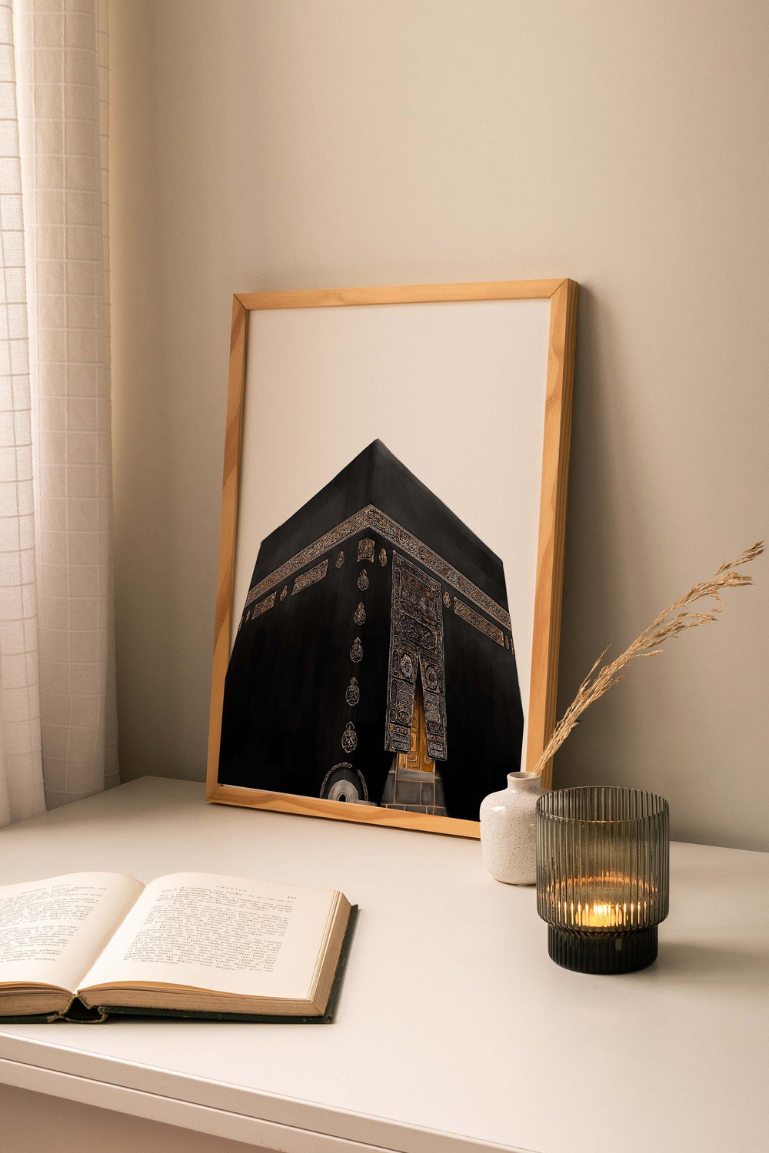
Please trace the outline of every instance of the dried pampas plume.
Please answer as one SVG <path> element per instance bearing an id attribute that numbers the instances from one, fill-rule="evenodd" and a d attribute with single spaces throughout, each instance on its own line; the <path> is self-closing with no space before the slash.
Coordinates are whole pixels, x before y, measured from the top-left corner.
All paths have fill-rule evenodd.
<path id="1" fill-rule="evenodd" d="M 712 577 L 696 585 L 660 614 L 650 626 L 614 661 L 598 668 L 607 650 L 601 654 L 580 686 L 577 695 L 556 727 L 550 739 L 532 772 L 540 776 L 550 760 L 577 724 L 581 715 L 589 706 L 626 675 L 621 670 L 637 657 L 656 655 L 662 651 L 658 646 L 688 629 L 716 621 L 722 607 L 712 607 L 708 612 L 691 612 L 683 607 L 704 598 L 710 598 L 722 606 L 720 594 L 725 588 L 752 585 L 752 578 L 734 570 L 760 557 L 764 550 L 764 542 L 760 541 L 748 548 L 734 561 L 723 563 Z"/>

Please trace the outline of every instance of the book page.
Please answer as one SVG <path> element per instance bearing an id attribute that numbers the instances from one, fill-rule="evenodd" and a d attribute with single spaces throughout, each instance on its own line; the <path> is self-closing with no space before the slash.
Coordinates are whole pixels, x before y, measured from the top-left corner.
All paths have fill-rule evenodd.
<path id="1" fill-rule="evenodd" d="M 0 984 L 51 984 L 74 992 L 90 967 L 142 891 L 141 883 L 127 876 L 109 873 L 86 872 L 70 874 L 38 881 L 0 887 Z"/>
<path id="2" fill-rule="evenodd" d="M 241 878 L 181 872 L 151 882 L 81 985 L 85 989 L 98 985 L 170 984 L 248 996 L 308 999 L 319 956 L 338 896 L 333 890 L 309 889 Z"/>

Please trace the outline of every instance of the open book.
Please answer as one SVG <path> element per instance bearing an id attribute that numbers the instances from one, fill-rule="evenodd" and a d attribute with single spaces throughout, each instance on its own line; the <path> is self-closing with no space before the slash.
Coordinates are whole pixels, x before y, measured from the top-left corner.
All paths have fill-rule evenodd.
<path id="1" fill-rule="evenodd" d="M 101 1022 L 112 1012 L 254 1020 L 328 1022 L 332 1018 L 356 910 L 340 892 L 200 873 L 179 873 L 158 878 L 146 886 L 122 874 L 85 872 L 0 888 L 0 1020 L 31 1021 L 75 1020 Z"/>

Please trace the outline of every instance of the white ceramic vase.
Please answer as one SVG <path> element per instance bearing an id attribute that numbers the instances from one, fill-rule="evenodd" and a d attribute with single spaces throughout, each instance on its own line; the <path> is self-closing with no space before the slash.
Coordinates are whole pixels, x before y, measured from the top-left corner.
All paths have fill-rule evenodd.
<path id="1" fill-rule="evenodd" d="M 508 773 L 508 788 L 484 797 L 480 809 L 480 827 L 482 854 L 485 866 L 496 880 L 510 884 L 528 885 L 536 883 L 536 804 L 543 791 L 540 777 L 526 772 Z"/>

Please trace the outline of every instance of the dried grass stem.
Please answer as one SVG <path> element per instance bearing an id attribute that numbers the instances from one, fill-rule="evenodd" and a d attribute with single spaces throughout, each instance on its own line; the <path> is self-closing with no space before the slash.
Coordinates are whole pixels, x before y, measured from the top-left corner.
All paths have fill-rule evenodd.
<path id="1" fill-rule="evenodd" d="M 582 713 L 628 673 L 621 671 L 637 657 L 658 655 L 662 650 L 658 646 L 691 628 L 717 621 L 722 605 L 720 594 L 725 588 L 752 585 L 752 578 L 736 571 L 740 567 L 754 560 L 764 552 L 764 541 L 759 541 L 748 548 L 735 560 L 723 563 L 712 577 L 696 585 L 661 613 L 632 643 L 626 650 L 611 663 L 599 666 L 608 649 L 601 654 L 582 683 L 574 700 L 558 723 L 548 743 L 533 770 L 534 774 L 541 775 L 550 760 L 577 724 Z M 718 603 L 705 612 L 693 612 L 684 607 L 707 597 Z"/>

